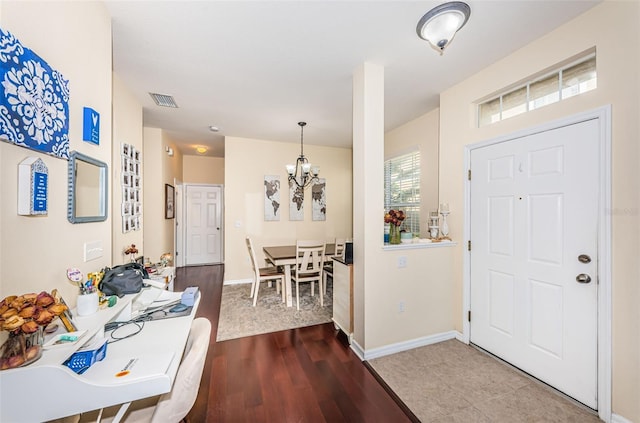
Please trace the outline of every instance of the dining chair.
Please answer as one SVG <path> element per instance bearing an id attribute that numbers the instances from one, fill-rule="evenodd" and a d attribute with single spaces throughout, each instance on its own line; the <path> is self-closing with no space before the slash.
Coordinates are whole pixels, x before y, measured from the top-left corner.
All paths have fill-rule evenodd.
<path id="1" fill-rule="evenodd" d="M 336 238 L 334 244 L 335 246 L 334 253 L 324 265 L 323 268 L 323 292 L 326 296 L 328 277 L 330 276 L 333 282 L 333 260 L 330 258 L 336 257 L 340 258 L 344 258 L 344 255 L 346 240 L 342 238 Z"/>
<path id="2" fill-rule="evenodd" d="M 320 303 L 323 307 L 323 300 L 322 277 L 323 265 L 325 258 L 325 241 L 320 241 L 299 240 L 296 244 L 296 264 L 292 275 L 292 279 L 296 284 L 296 297 L 297 309 L 300 309 L 299 303 L 300 303 L 299 282 L 311 282 L 311 295 L 314 296 L 314 285 L 317 280 L 318 284 L 318 290 L 320 297 Z"/>
<path id="3" fill-rule="evenodd" d="M 97 418 L 91 413 L 84 413 L 80 418 L 80 422 L 105 422 L 114 423 L 118 421 L 125 423 L 140 423 L 144 422 L 155 423 L 177 423 L 182 421 L 192 408 L 197 396 L 210 341 L 211 329 L 211 322 L 205 318 L 196 318 L 192 322 L 183 357 L 178 369 L 173 386 L 170 392 L 162 395 L 131 402 L 128 408 L 121 419 L 117 419 L 120 406 L 108 407 L 98 412 Z"/>
<path id="4" fill-rule="evenodd" d="M 264 267 L 260 268 L 257 259 L 251 238 L 247 236 L 246 243 L 251 259 L 252 266 L 254 271 L 254 278 L 251 289 L 251 296 L 253 299 L 253 306 L 255 307 L 257 303 L 258 293 L 260 285 L 260 282 L 276 280 L 276 292 L 281 294 L 283 303 L 285 300 L 285 291 L 284 287 L 285 279 L 285 274 L 275 266 Z"/>

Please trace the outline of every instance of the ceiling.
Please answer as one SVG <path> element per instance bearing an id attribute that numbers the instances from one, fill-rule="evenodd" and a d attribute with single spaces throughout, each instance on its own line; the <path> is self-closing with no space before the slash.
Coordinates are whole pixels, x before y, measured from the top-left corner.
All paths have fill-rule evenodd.
<path id="1" fill-rule="evenodd" d="M 470 1 L 471 17 L 442 56 L 416 35 L 416 24 L 423 15 L 441 2 L 428 1 L 110 1 L 105 4 L 113 18 L 113 64 L 115 72 L 143 106 L 144 126 L 164 129 L 183 154 L 196 154 L 195 147 L 200 145 L 208 147 L 207 156 L 224 157 L 224 136 L 230 136 L 300 143 L 300 129 L 296 122 L 305 120 L 304 144 L 350 147 L 352 138 L 352 74 L 364 62 L 376 63 L 385 67 L 385 132 L 439 107 L 439 93 L 532 41 L 597 4 L 588 0 Z M 158 107 L 148 93 L 172 95 L 179 108 Z M 217 134 L 208 130 L 211 125 L 219 127 Z"/>

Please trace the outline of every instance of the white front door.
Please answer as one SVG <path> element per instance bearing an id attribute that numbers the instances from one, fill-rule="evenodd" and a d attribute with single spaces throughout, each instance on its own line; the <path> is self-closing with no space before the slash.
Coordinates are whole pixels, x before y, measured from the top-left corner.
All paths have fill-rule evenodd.
<path id="1" fill-rule="evenodd" d="M 597 246 L 599 194 L 599 137 L 598 120 L 594 119 L 472 150 L 471 157 L 470 210 L 471 252 L 470 341 L 592 408 L 597 408 Z"/>
<path id="2" fill-rule="evenodd" d="M 222 218 L 221 214 L 222 208 L 222 189 L 218 186 L 196 185 L 185 185 L 186 202 L 185 211 L 186 238 L 184 243 L 185 255 L 185 265 L 193 265 L 222 263 Z"/>

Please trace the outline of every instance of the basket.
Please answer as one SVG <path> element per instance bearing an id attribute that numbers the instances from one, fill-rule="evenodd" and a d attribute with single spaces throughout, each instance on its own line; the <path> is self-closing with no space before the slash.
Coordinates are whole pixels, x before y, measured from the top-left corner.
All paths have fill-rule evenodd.
<path id="1" fill-rule="evenodd" d="M 102 339 L 100 344 L 97 348 L 93 347 L 97 344 L 92 345 L 87 349 L 79 350 L 69 357 L 63 364 L 65 365 L 78 374 L 82 374 L 93 364 L 104 359 L 106 355 L 107 343 L 107 339 Z"/>

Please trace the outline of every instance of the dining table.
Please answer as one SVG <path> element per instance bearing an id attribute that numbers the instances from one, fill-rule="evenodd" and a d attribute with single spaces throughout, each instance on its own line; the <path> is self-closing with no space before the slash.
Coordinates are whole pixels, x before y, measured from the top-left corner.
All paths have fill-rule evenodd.
<path id="1" fill-rule="evenodd" d="M 282 246 L 266 246 L 262 248 L 265 255 L 266 260 L 277 266 L 281 266 L 284 268 L 285 280 L 285 295 L 287 307 L 291 307 L 293 303 L 292 300 L 292 294 L 291 273 L 292 265 L 295 266 L 296 262 L 296 245 L 286 245 Z M 335 243 L 327 243 L 325 246 L 325 261 L 330 260 L 335 251 Z"/>

